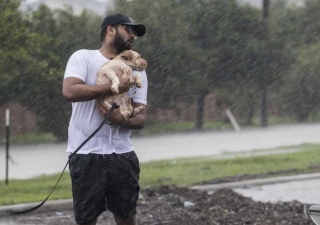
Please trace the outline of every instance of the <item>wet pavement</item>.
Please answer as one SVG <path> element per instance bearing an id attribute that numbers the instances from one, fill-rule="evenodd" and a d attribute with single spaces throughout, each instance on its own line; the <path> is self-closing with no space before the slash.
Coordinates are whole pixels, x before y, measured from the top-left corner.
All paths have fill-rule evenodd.
<path id="1" fill-rule="evenodd" d="M 238 188 L 232 189 L 241 195 L 252 198 L 254 201 L 269 202 L 273 203 L 282 202 L 287 202 L 298 201 L 305 204 L 313 204 L 320 205 L 320 177 L 315 179 L 306 180 L 300 181 L 293 181 L 284 183 L 261 185 L 257 186 L 253 186 L 245 188 Z"/>
<path id="2" fill-rule="evenodd" d="M 232 182 L 223 183 L 217 184 L 211 184 L 192 186 L 191 189 L 201 190 L 209 192 L 214 192 L 221 189 L 231 189 L 237 193 L 242 195 L 246 197 L 250 197 L 254 201 L 267 203 L 268 202 L 272 203 L 297 201 L 304 204 L 315 204 L 320 205 L 320 197 L 319 193 L 320 181 L 320 173 L 313 173 L 309 174 L 305 174 L 286 176 L 276 177 L 272 177 L 261 179 L 256 179 Z"/>

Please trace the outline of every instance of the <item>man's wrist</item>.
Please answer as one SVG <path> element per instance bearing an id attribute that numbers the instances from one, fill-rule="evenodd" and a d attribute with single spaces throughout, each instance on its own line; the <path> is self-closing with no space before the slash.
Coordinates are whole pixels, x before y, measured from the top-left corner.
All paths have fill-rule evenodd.
<path id="1" fill-rule="evenodd" d="M 117 125 L 122 126 L 124 126 L 128 124 L 129 120 L 130 119 L 127 120 L 123 118 L 122 120 L 117 123 Z"/>

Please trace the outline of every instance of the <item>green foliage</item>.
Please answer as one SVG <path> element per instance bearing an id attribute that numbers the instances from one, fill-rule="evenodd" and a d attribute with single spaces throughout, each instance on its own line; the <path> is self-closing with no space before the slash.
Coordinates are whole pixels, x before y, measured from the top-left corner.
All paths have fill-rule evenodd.
<path id="1" fill-rule="evenodd" d="M 10 1 L 0 0 L 0 68 L 0 105 L 17 99 L 16 89 L 23 85 L 20 81 L 18 85 L 14 85 L 14 80 L 22 75 L 23 71 L 24 71 L 23 64 L 26 59 L 24 58 L 29 58 L 30 56 L 27 50 L 26 45 L 29 37 L 26 34 L 26 24 L 23 20 L 21 15 L 17 10 L 19 6 L 19 1 Z"/>
<path id="2" fill-rule="evenodd" d="M 181 132 L 189 132 L 194 131 L 194 123 L 191 121 L 175 121 L 173 122 L 151 123 L 147 123 L 144 128 L 140 131 L 140 135 L 146 135 L 144 136 L 155 135 L 172 133 Z M 230 123 L 229 122 L 213 121 L 205 121 L 203 125 L 203 129 L 207 131 L 213 131 L 231 129 L 232 127 Z"/>
<path id="3" fill-rule="evenodd" d="M 6 205 L 31 202 L 42 201 L 46 198 L 52 189 L 60 174 L 56 174 L 58 175 L 44 176 L 27 180 L 9 180 L 9 185 L 5 185 L 4 181 L 0 181 L 0 193 L 1 197 L 0 201 L 0 205 Z M 62 176 L 62 177 L 56 189 L 50 198 L 50 200 L 67 199 L 72 197 L 71 188 L 71 181 L 68 172 Z"/>
<path id="4" fill-rule="evenodd" d="M 318 111 L 320 98 L 318 88 L 319 90 L 319 76 L 318 72 L 319 54 L 318 55 L 320 34 L 318 30 L 319 25 L 317 21 L 319 17 L 318 10 L 320 7 L 320 1 L 307 0 L 302 7 L 286 7 L 285 10 L 275 6 L 273 10 L 275 10 L 275 15 L 272 22 L 273 30 L 276 35 L 277 39 L 281 39 L 287 44 L 286 52 L 294 55 L 295 59 L 291 64 L 290 69 L 283 72 L 284 81 L 278 90 L 276 106 L 281 109 L 287 115 L 292 115 L 296 117 L 297 121 L 302 122 L 306 122 L 311 114 L 314 114 Z"/>
<path id="5" fill-rule="evenodd" d="M 298 17 L 299 15 L 298 31 L 303 39 L 305 43 L 310 44 L 320 41 L 320 26 L 318 22 L 320 19 L 319 11 L 320 9 L 320 2 L 317 0 L 305 0 L 305 5 L 302 9 L 298 11 L 299 13 Z"/>
<path id="6" fill-rule="evenodd" d="M 20 144 L 24 145 L 27 144 L 31 144 L 50 143 L 54 143 L 58 140 L 57 139 L 53 134 L 47 133 L 41 133 L 37 134 L 27 134 L 15 136 L 11 136 L 9 141 L 11 146 L 11 144 L 17 145 L 15 144 Z M 1 144 L 0 142 L 0 146 L 5 144 L 5 140 L 4 138 Z"/>
<path id="7" fill-rule="evenodd" d="M 64 70 L 68 59 L 73 52 L 82 48 L 97 48 L 100 42 L 99 37 L 99 25 L 102 19 L 85 11 L 79 16 L 74 15 L 71 7 L 64 10 L 51 11 L 48 7 L 41 5 L 37 11 L 22 16 L 17 9 L 19 5 L 17 1 L 0 1 L 1 10 L 0 21 L 1 34 L 0 35 L 1 44 L 0 53 L 0 74 L 1 86 L 0 105 L 12 101 L 16 101 L 33 110 L 43 118 L 41 126 L 41 130 L 45 132 L 51 132 L 57 137 L 59 141 L 65 140 L 67 136 L 67 128 L 71 110 L 70 103 L 66 102 L 62 95 L 62 85 Z"/>
<path id="8" fill-rule="evenodd" d="M 71 111 L 70 103 L 66 102 L 62 95 L 62 85 L 64 70 L 68 59 L 73 52 L 82 48 L 96 48 L 99 44 L 99 24 L 102 19 L 84 11 L 80 16 L 74 15 L 71 7 L 64 10 L 59 10 L 52 12 L 45 6 L 41 6 L 37 11 L 31 14 L 29 21 L 30 32 L 40 35 L 39 42 L 33 42 L 33 45 L 37 45 L 39 51 L 33 51 L 33 59 L 37 59 L 43 67 L 39 70 L 32 73 L 33 77 L 28 80 L 29 86 L 28 90 L 30 91 L 23 96 L 22 101 L 27 105 L 35 110 L 37 114 L 45 118 L 41 126 L 43 131 L 47 132 L 51 132 L 61 141 L 65 140 L 67 136 L 67 129 Z M 35 77 L 34 74 L 39 74 Z"/>
<path id="9" fill-rule="evenodd" d="M 147 34 L 143 37 L 137 39 L 135 49 L 140 52 L 142 56 L 148 60 L 148 65 L 147 69 L 149 86 L 149 97 L 150 106 L 155 108 L 162 107 L 166 108 L 175 107 L 176 102 L 180 100 L 182 101 L 193 95 L 193 90 L 188 88 L 193 79 L 193 70 L 190 64 L 198 57 L 192 54 L 192 45 L 187 38 L 187 34 L 190 24 L 186 24 L 186 16 L 183 4 L 179 5 L 175 4 L 175 1 L 160 0 L 155 2 L 146 0 L 136 0 L 134 1 L 115 1 L 116 6 L 114 11 L 121 12 L 128 15 L 138 22 L 145 23 L 147 30 Z"/>
<path id="10" fill-rule="evenodd" d="M 176 185 L 190 185 L 219 178 L 237 176 L 245 174 L 256 174 L 292 170 L 296 170 L 301 173 L 305 173 L 309 170 L 309 166 L 318 164 L 319 156 L 318 157 L 319 146 L 306 146 L 302 147 L 305 151 L 295 153 L 261 156 L 244 158 L 220 159 L 216 159 L 208 157 L 204 158 L 180 159 L 153 162 L 142 164 L 141 182 L 142 186 Z"/>
<path id="11" fill-rule="evenodd" d="M 320 76 L 319 72 L 320 68 L 319 62 L 320 58 L 320 42 L 307 46 L 301 49 L 300 54 L 298 55 L 296 64 L 293 66 L 292 71 L 287 77 L 285 86 L 282 90 L 282 105 L 285 111 L 289 112 L 296 117 L 299 122 L 306 122 L 308 119 L 310 114 L 316 110 L 317 110 L 320 105 L 319 103 L 320 97 Z"/>

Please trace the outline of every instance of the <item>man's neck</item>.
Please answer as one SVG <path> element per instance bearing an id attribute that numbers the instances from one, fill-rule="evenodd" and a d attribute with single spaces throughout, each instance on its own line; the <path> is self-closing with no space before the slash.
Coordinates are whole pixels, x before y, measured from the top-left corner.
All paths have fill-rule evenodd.
<path id="1" fill-rule="evenodd" d="M 100 49 L 99 50 L 103 56 L 107 58 L 107 59 L 111 59 L 115 57 L 117 55 L 115 50 L 114 50 L 109 47 L 109 48 L 103 45 L 102 45 Z"/>

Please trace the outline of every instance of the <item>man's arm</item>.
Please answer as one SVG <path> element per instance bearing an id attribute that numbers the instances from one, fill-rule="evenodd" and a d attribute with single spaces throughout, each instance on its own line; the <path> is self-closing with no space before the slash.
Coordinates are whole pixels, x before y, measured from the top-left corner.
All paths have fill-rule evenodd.
<path id="1" fill-rule="evenodd" d="M 110 96 L 114 93 L 111 92 L 111 86 L 109 83 L 108 85 L 92 86 L 85 84 L 81 79 L 74 77 L 68 77 L 64 79 L 63 84 L 63 95 L 66 99 L 67 101 L 74 102 L 78 102 L 87 101 L 99 98 L 102 96 Z M 125 79 L 120 80 L 119 91 L 119 93 L 122 93 L 126 91 L 130 88 L 130 83 L 129 79 Z"/>
<path id="2" fill-rule="evenodd" d="M 133 117 L 128 120 L 125 120 L 123 119 L 116 124 L 119 125 L 119 126 L 127 129 L 142 129 L 144 126 L 146 119 L 147 112 L 146 107 L 144 104 L 138 103 L 133 103 L 133 107 L 135 108 L 140 106 L 144 106 L 144 110 L 137 114 Z"/>
<path id="3" fill-rule="evenodd" d="M 110 123 L 118 125 L 123 128 L 130 129 L 142 129 L 144 126 L 146 119 L 147 112 L 146 111 L 146 107 L 144 104 L 140 103 L 134 102 L 133 107 L 145 106 L 144 110 L 128 120 L 125 120 L 121 113 L 119 109 L 114 109 L 113 113 L 109 116 L 108 120 Z M 101 115 L 105 116 L 109 111 L 111 109 L 107 105 L 101 102 L 99 102 L 98 108 Z"/>

